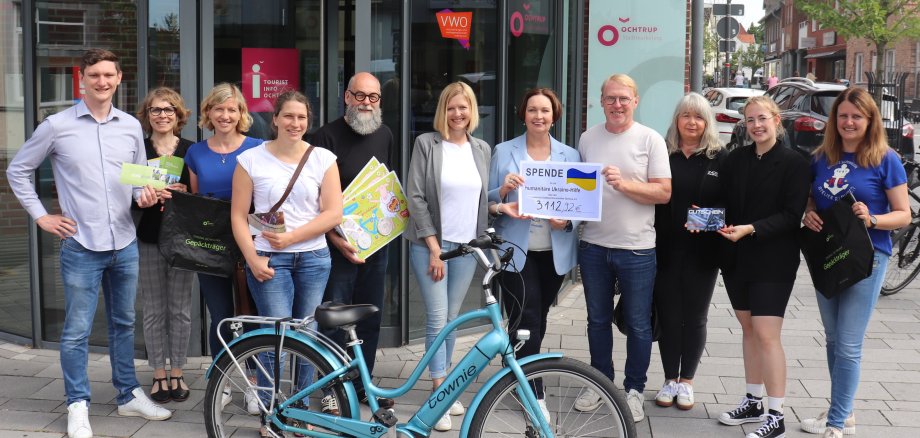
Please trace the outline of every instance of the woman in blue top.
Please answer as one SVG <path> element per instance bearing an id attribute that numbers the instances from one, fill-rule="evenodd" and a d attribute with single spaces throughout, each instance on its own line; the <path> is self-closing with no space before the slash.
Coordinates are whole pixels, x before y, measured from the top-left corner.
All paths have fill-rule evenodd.
<path id="1" fill-rule="evenodd" d="M 862 344 L 872 312 L 877 300 L 892 247 L 890 231 L 907 225 L 911 219 L 906 182 L 906 174 L 897 154 L 889 148 L 880 112 L 870 94 L 861 88 L 848 88 L 835 100 L 828 119 L 824 141 L 816 151 L 811 167 L 813 176 L 810 199 L 803 224 L 814 231 L 821 231 L 822 222 L 816 211 L 824 210 L 849 192 L 858 200 L 853 206 L 853 213 L 866 224 L 875 250 L 872 275 L 829 299 L 820 293 L 816 293 L 818 305 L 825 331 L 828 366 L 832 383 L 830 409 L 816 418 L 802 421 L 803 430 L 813 433 L 823 433 L 825 437 L 841 437 L 843 433 L 855 434 L 855 419 L 852 414 L 853 402 L 859 381 Z"/>
<path id="2" fill-rule="evenodd" d="M 244 135 L 250 128 L 253 120 L 249 113 L 245 100 L 240 90 L 232 84 L 222 83 L 214 87 L 201 104 L 199 127 L 213 131 L 214 135 L 210 138 L 190 146 L 185 158 L 189 171 L 191 191 L 197 193 L 229 201 L 231 199 L 233 174 L 236 167 L 237 158 L 241 153 L 262 143 L 260 139 L 252 138 Z M 199 287 L 210 315 L 209 342 L 212 358 L 222 349 L 217 337 L 217 326 L 220 321 L 233 315 L 232 279 L 213 275 L 198 273 Z M 253 394 L 247 394 L 247 411 L 254 416 L 259 413 L 258 402 Z M 221 335 L 225 341 L 231 339 L 229 327 L 224 325 Z M 228 403 L 230 399 L 229 393 L 225 393 L 225 398 Z"/>
<path id="3" fill-rule="evenodd" d="M 517 214 L 518 187 L 526 183 L 520 169 L 521 161 L 581 162 L 581 158 L 576 150 L 559 142 L 550 135 L 550 128 L 561 116 L 562 105 L 553 91 L 547 88 L 534 88 L 525 93 L 517 115 L 525 124 L 526 134 L 497 145 L 492 157 L 489 175 L 489 189 L 490 213 L 497 216 L 493 225 L 496 230 L 507 242 L 501 246 L 505 249 L 513 244 L 521 249 L 513 254 L 513 263 L 500 274 L 500 282 L 505 292 L 502 301 L 511 324 L 530 331 L 530 338 L 515 354 L 519 358 L 539 353 L 546 330 L 547 314 L 566 275 L 576 264 L 577 233 L 572 231 L 575 224 L 567 220 L 523 217 Z M 550 420 L 543 396 L 542 382 L 534 382 L 537 397 L 545 416 Z M 516 330 L 509 330 L 513 345 L 517 343 Z"/>

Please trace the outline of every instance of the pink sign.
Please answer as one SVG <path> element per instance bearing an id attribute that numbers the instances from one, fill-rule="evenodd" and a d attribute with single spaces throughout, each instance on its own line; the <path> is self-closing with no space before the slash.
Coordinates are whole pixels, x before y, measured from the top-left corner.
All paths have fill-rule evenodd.
<path id="1" fill-rule="evenodd" d="M 287 90 L 299 90 L 299 54 L 297 49 L 279 48 L 242 48 L 242 91 L 250 112 L 272 112 L 276 97 Z"/>

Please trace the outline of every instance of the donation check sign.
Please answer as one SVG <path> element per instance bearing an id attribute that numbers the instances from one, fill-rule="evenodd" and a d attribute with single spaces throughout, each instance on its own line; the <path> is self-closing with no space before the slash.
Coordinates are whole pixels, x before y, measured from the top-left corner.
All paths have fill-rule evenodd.
<path id="1" fill-rule="evenodd" d="M 525 180 L 519 194 L 519 213 L 535 217 L 589 221 L 599 221 L 601 217 L 601 205 L 603 182 L 600 163 L 576 163 L 541 161 L 522 161 L 521 166 L 521 174 Z"/>

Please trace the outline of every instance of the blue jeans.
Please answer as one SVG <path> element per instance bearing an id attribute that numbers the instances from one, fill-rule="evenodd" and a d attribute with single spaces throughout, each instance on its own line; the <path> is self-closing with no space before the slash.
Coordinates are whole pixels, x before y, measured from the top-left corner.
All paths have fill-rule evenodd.
<path id="1" fill-rule="evenodd" d="M 321 302 L 331 268 L 330 253 L 328 247 L 312 251 L 289 253 L 256 251 L 259 256 L 269 257 L 268 266 L 274 269 L 274 276 L 270 279 L 260 282 L 256 280 L 247 266 L 247 282 L 260 316 L 275 317 L 291 317 L 299 319 L 313 314 L 316 308 Z M 302 388 L 310 382 L 314 369 L 312 365 L 298 361 L 297 388 Z M 274 353 L 264 353 L 259 355 L 259 360 L 269 373 L 274 373 Z M 266 387 L 270 385 L 269 381 L 263 373 L 258 373 L 257 379 L 259 386 Z M 267 391 L 259 391 L 260 398 L 267 405 L 272 395 Z M 285 358 L 281 357 L 280 363 L 284 364 Z M 315 322 L 310 326 L 316 328 Z"/>
<path id="2" fill-rule="evenodd" d="M 612 326 L 614 303 L 614 284 L 618 283 L 624 307 L 624 315 L 627 328 L 627 357 L 625 365 L 625 377 L 623 385 L 626 391 L 634 389 L 642 394 L 646 382 L 653 340 L 651 321 L 652 303 L 656 271 L 656 249 L 631 250 L 608 248 L 581 241 L 579 245 L 578 257 L 583 281 L 587 311 L 587 329 L 591 365 L 613 380 L 614 374 L 612 358 L 613 344 Z"/>
<path id="3" fill-rule="evenodd" d="M 330 248 L 332 267 L 323 300 L 344 304 L 373 304 L 381 311 L 359 322 L 356 327 L 357 337 L 362 340 L 361 350 L 369 372 L 373 373 L 383 312 L 389 246 L 385 247 L 366 259 L 364 264 L 353 264 L 335 248 Z M 323 331 L 328 336 L 344 346 L 344 333 L 340 328 Z M 358 390 L 362 385 L 360 381 L 355 381 Z"/>
<path id="4" fill-rule="evenodd" d="M 832 384 L 831 391 L 831 402 L 826 424 L 842 429 L 846 417 L 851 413 L 860 377 L 862 347 L 868 324 L 879 296 L 889 257 L 883 253 L 875 251 L 872 275 L 829 299 L 817 292 L 817 302 L 825 331 L 827 359 Z"/>
<path id="5" fill-rule="evenodd" d="M 65 299 L 65 317 L 60 343 L 60 357 L 68 405 L 81 400 L 90 400 L 90 386 L 87 373 L 88 359 L 88 342 L 97 305 L 100 285 L 103 289 L 108 335 L 109 352 L 113 386 L 117 389 L 116 403 L 121 405 L 133 400 L 132 390 L 139 387 L 134 368 L 134 339 L 135 303 L 139 265 L 139 255 L 136 240 L 121 250 L 101 251 L 88 250 L 71 237 L 61 241 L 61 270 Z"/>
<path id="6" fill-rule="evenodd" d="M 230 278 L 200 273 L 198 275 L 200 292 L 203 297 L 210 316 L 210 322 L 208 336 L 209 347 L 212 358 L 216 356 L 223 348 L 218 339 L 217 330 L 219 322 L 234 315 L 233 292 L 233 284 Z M 229 324 L 224 324 L 221 330 L 221 336 L 228 344 L 233 339 Z"/>
<path id="7" fill-rule="evenodd" d="M 471 281 L 475 273 L 477 262 L 471 254 L 445 261 L 444 279 L 435 283 L 428 273 L 430 251 L 426 245 L 411 243 L 410 248 L 410 265 L 419 284 L 420 293 L 426 308 L 426 351 L 430 348 L 434 340 L 448 323 L 454 320 L 458 315 Z M 429 362 L 430 377 L 434 379 L 445 377 L 450 366 L 456 336 L 456 332 L 451 332 Z M 459 244 L 453 242 L 443 241 L 441 245 L 442 253 L 458 248 Z"/>

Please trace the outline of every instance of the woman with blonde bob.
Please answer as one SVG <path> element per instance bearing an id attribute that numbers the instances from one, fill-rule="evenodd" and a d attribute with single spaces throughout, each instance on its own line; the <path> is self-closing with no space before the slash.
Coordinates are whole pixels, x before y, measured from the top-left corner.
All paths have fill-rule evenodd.
<path id="1" fill-rule="evenodd" d="M 657 204 L 655 217 L 657 268 L 654 298 L 661 330 L 658 344 L 665 376 L 665 383 L 656 397 L 656 405 L 664 407 L 672 406 L 676 400 L 678 409 L 689 410 L 694 404 L 693 379 L 706 342 L 706 328 L 708 311 L 718 273 L 718 236 L 711 232 L 691 232 L 687 230 L 687 211 L 693 207 L 717 207 L 721 205 L 721 191 L 719 168 L 728 155 L 719 141 L 714 117 L 709 102 L 698 93 L 688 93 L 678 103 L 666 136 L 672 180 L 671 198 L 667 204 Z"/>
<path id="2" fill-rule="evenodd" d="M 140 253 L 138 295 L 142 304 L 144 336 L 150 366 L 154 369 L 151 399 L 159 403 L 186 400 L 190 393 L 188 385 L 184 382 L 183 369 L 186 363 L 191 326 L 191 292 L 192 272 L 168 267 L 167 261 L 158 251 L 159 231 L 163 213 L 161 204 L 143 209 L 137 228 L 138 249 Z M 182 98 L 176 91 L 166 87 L 159 87 L 149 92 L 136 113 L 147 137 L 144 142 L 148 161 L 157 162 L 163 157 L 173 156 L 184 158 L 192 142 L 178 136 L 188 119 L 190 111 L 186 107 Z M 178 179 L 167 181 L 167 190 L 160 191 L 160 199 L 170 199 L 172 191 L 186 192 L 189 184 L 189 171 L 184 167 Z M 167 378 L 166 365 L 167 356 L 170 364 L 170 372 Z"/>
<path id="3" fill-rule="evenodd" d="M 445 262 L 440 260 L 441 253 L 455 249 L 483 233 L 487 225 L 488 177 L 492 149 L 486 142 L 471 136 L 479 121 L 476 97 L 469 86 L 461 82 L 455 82 L 445 87 L 440 96 L 434 119 L 435 132 L 421 135 L 415 141 L 406 184 L 410 217 L 404 236 L 410 243 L 410 266 L 418 282 L 421 295 L 426 308 L 426 349 L 431 347 L 433 341 L 444 327 L 457 317 L 476 267 L 476 262 L 472 255 L 458 257 Z M 434 391 L 444 382 L 449 366 L 456 336 L 452 332 L 438 349 L 429 364 Z M 450 430 L 452 426 L 450 415 L 462 415 L 465 410 L 458 400 L 433 427 L 440 432 Z"/>
<path id="4" fill-rule="evenodd" d="M 769 96 L 757 96 L 749 99 L 743 110 L 746 129 L 754 143 L 732 150 L 719 171 L 726 211 L 726 226 L 717 232 L 725 238 L 721 250 L 721 269 L 726 289 L 733 309 L 742 329 L 742 343 L 746 385 L 746 393 L 737 407 L 720 415 L 718 420 L 724 424 L 763 423 L 760 427 L 748 434 L 746 438 L 777 438 L 785 435 L 784 408 L 786 381 L 786 365 L 781 333 L 786 306 L 790 297 L 800 261 L 799 246 L 797 236 L 808 197 L 808 161 L 799 153 L 780 142 L 782 131 L 778 107 Z M 764 404 L 764 385 L 767 399 Z"/>
<path id="5" fill-rule="evenodd" d="M 819 212 L 851 192 L 857 201 L 852 207 L 853 213 L 866 225 L 874 248 L 873 274 L 829 299 L 821 293 L 815 293 L 825 332 L 828 367 L 831 379 L 831 401 L 829 410 L 812 419 L 805 419 L 801 424 L 802 430 L 833 438 L 855 433 L 855 418 L 853 414 L 853 402 L 859 382 L 863 340 L 878 297 L 892 248 L 890 231 L 907 225 L 911 219 L 905 171 L 897 153 L 889 148 L 880 112 L 869 92 L 859 88 L 847 88 L 836 98 L 829 115 L 823 143 L 814 153 L 810 198 L 803 223 L 813 231 L 820 232 L 823 223 Z"/>
<path id="6" fill-rule="evenodd" d="M 262 140 L 243 135 L 252 125 L 253 120 L 249 113 L 244 97 L 237 87 L 228 83 L 222 83 L 215 86 L 205 98 L 200 107 L 201 114 L 198 126 L 214 133 L 212 137 L 191 146 L 185 159 L 190 172 L 190 184 L 192 192 L 230 201 L 232 193 L 232 182 L 238 155 L 261 144 Z M 206 274 L 198 273 L 199 287 L 210 315 L 210 323 L 208 339 L 212 357 L 217 355 L 221 349 L 217 334 L 217 327 L 220 321 L 233 315 L 232 279 Z M 259 414 L 258 401 L 254 393 L 246 393 L 247 411 L 253 415 Z M 228 325 L 224 325 L 221 335 L 226 341 L 231 335 Z M 229 387 L 224 394 L 226 404 L 230 401 Z"/>

